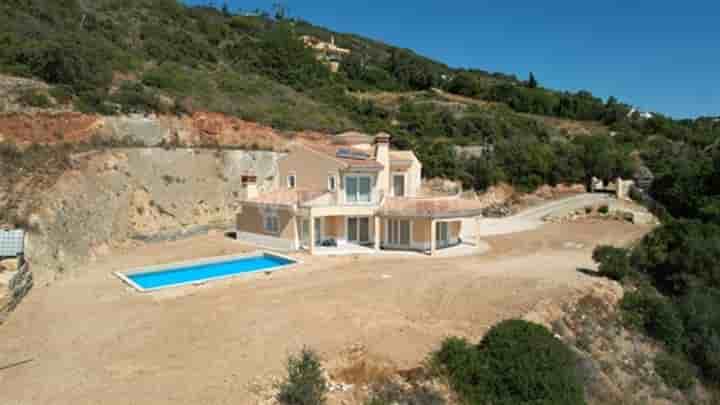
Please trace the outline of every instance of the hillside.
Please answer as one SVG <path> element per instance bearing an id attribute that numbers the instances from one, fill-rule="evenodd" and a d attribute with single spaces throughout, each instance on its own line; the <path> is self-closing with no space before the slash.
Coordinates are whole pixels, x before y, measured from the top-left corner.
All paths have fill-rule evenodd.
<path id="1" fill-rule="evenodd" d="M 351 130 L 392 132 L 396 147 L 416 149 L 429 175 L 461 179 L 469 186 L 483 188 L 502 179 L 529 190 L 543 183 L 588 181 L 593 175 L 605 178 L 630 175 L 636 162 L 629 154 L 648 148 L 647 140 L 656 135 L 709 147 L 716 141 L 720 125 L 713 120 L 675 121 L 657 114 L 648 120 L 629 114 L 632 109 L 614 98 L 604 101 L 585 91 L 571 93 L 542 88 L 538 81 L 526 82 L 509 75 L 478 70 L 459 70 L 406 50 L 353 34 L 338 33 L 283 14 L 236 14 L 208 7 L 186 7 L 174 0 L 106 0 L 92 1 L 10 0 L 0 3 L 0 25 L 6 28 L 0 36 L 0 74 L 36 79 L 21 83 L 0 79 L 1 111 L 75 111 L 87 114 L 112 115 L 149 112 L 165 115 L 191 115 L 197 112 L 220 113 L 287 131 L 307 130 L 334 133 Z M 332 73 L 326 62 L 302 41 L 308 35 L 347 50 L 342 58 L 334 60 L 338 73 Z M 467 161 L 456 157 L 456 145 L 490 145 L 496 156 L 481 162 Z M 587 150 L 595 148 L 610 150 L 603 162 L 587 161 Z M 575 140 L 580 136 L 595 134 L 604 140 Z M 520 168 L 512 162 L 530 163 Z M 620 135 L 608 140 L 607 134 Z"/>
<path id="2" fill-rule="evenodd" d="M 318 343 L 337 355 L 359 336 L 374 337 L 373 350 L 397 362 L 391 373 L 421 371 L 429 349 L 451 334 L 479 340 L 495 322 L 520 315 L 543 325 L 578 353 L 588 403 L 717 403 L 720 362 L 720 117 L 677 120 L 655 113 L 643 115 L 614 97 L 604 101 L 587 91 L 573 92 L 544 88 L 541 81 L 475 69 L 457 69 L 419 54 L 352 33 L 335 32 L 283 13 L 235 13 L 210 7 L 188 7 L 174 0 L 3 0 L 0 5 L 0 223 L 28 230 L 27 246 L 39 292 L 15 324 L 2 364 L 18 365 L 14 356 L 24 354 L 43 365 L 6 371 L 14 387 L 49 381 L 30 396 L 53 398 L 64 391 L 79 401 L 110 397 L 105 387 L 139 386 L 138 394 L 156 393 L 167 399 L 155 371 L 164 373 L 162 383 L 191 395 L 209 380 L 227 382 L 239 372 L 245 381 L 262 370 L 276 373 L 282 357 L 301 344 Z M 461 180 L 467 192 L 488 190 L 484 199 L 504 213 L 512 195 L 602 179 L 643 177 L 649 184 L 631 194 L 664 222 L 654 229 L 609 220 L 599 207 L 587 206 L 540 230 L 488 236 L 491 254 L 439 260 L 416 266 L 409 257 L 327 259 L 330 264 L 255 280 L 232 291 L 203 289 L 146 302 L 118 286 L 108 271 L 159 263 L 255 250 L 225 236 L 249 189 L 242 182 L 254 176 L 262 193 L 279 181 L 278 160 L 295 137 L 327 142 L 344 131 L 389 132 L 395 149 L 412 149 L 423 162 L 423 176 Z M 243 398 L 245 388 L 235 381 L 199 400 Z M 369 380 L 350 380 L 364 400 L 373 391 Z M 577 282 L 602 288 L 593 296 L 571 291 Z M 374 363 L 362 361 L 355 372 L 372 374 Z M 391 395 L 369 403 L 406 403 Z M 50 285 L 68 273 L 83 276 Z M 22 396 L 34 390 L 7 390 L 7 394 Z M 98 392 L 75 392 L 88 387 Z"/>

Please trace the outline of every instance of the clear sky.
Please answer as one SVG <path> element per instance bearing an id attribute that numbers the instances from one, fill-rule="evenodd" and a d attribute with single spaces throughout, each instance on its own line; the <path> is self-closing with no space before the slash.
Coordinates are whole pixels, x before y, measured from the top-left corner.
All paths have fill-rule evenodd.
<path id="1" fill-rule="evenodd" d="M 544 87 L 565 90 L 588 90 L 603 98 L 612 95 L 643 110 L 656 111 L 678 118 L 720 114 L 720 0 L 651 1 L 641 0 L 611 0 L 602 2 L 551 0 L 541 2 L 510 0 L 395 0 L 373 1 L 319 0 L 284 0 L 290 15 L 341 32 L 351 32 L 410 49 L 454 67 L 469 67 L 512 74 L 525 79 L 531 70 Z M 270 10 L 275 0 L 227 0 L 232 9 L 253 10 L 257 8 Z M 193 4 L 207 4 L 213 0 L 187 0 Z M 220 6 L 224 0 L 214 0 Z"/>

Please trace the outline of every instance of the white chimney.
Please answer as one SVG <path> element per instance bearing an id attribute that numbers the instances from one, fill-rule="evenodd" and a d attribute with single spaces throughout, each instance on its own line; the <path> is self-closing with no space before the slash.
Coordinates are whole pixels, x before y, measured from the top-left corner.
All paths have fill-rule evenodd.
<path id="1" fill-rule="evenodd" d="M 245 194 L 245 200 L 250 200 L 258 197 L 258 191 L 257 184 L 253 183 L 252 184 L 248 184 L 246 185 Z"/>
<path id="2" fill-rule="evenodd" d="M 379 172 L 377 182 L 378 191 L 382 191 L 385 196 L 389 195 L 390 189 L 390 166 L 389 145 L 391 136 L 386 133 L 378 133 L 375 138 L 375 155 L 378 162 L 383 165 L 383 169 Z"/>

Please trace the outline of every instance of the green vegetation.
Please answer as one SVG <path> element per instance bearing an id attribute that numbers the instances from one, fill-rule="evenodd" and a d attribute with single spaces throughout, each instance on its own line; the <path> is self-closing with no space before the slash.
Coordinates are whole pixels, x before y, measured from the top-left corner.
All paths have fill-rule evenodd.
<path id="1" fill-rule="evenodd" d="M 444 341 L 441 348 L 431 356 L 431 362 L 448 381 L 453 390 L 458 393 L 464 402 L 474 404 L 585 404 L 583 388 L 575 370 L 577 358 L 566 345 L 553 336 L 551 332 L 539 325 L 519 320 L 512 320 L 499 323 L 492 328 L 478 345 L 473 345 L 461 338 L 449 338 Z"/>
<path id="2" fill-rule="evenodd" d="M 308 348 L 303 348 L 300 353 L 296 355 L 292 355 L 288 358 L 287 367 L 288 376 L 284 382 L 280 384 L 277 399 L 280 403 L 290 405 L 320 405 L 325 403 L 328 389 L 323 370 L 319 358 L 315 352 Z"/>
<path id="3" fill-rule="evenodd" d="M 20 96 L 18 101 L 22 104 L 27 106 L 41 108 L 46 108 L 52 105 L 51 101 L 46 94 L 37 90 L 30 90 L 25 92 Z"/>
<path id="4" fill-rule="evenodd" d="M 618 280 L 617 274 L 622 274 L 621 280 L 635 285 L 636 290 L 626 294 L 620 304 L 626 324 L 663 343 L 668 352 L 677 358 L 686 358 L 698 368 L 702 377 L 709 382 L 720 381 L 720 228 L 715 224 L 684 220 L 673 220 L 649 234 L 636 246 L 629 251 L 606 247 L 596 248 L 593 258 L 600 263 L 601 273 Z M 666 361 L 660 365 L 665 368 L 671 385 L 685 384 L 676 380 L 677 364 Z"/>
<path id="5" fill-rule="evenodd" d="M 255 16 L 233 15 L 230 10 L 203 6 L 187 7 L 174 0 L 101 0 L 90 2 L 71 0 L 59 4 L 50 0 L 10 0 L 0 3 L 0 72 L 41 78 L 53 86 L 51 94 L 59 104 L 73 103 L 81 111 L 109 114 L 133 112 L 190 113 L 197 111 L 221 112 L 287 130 L 313 130 L 335 132 L 354 129 L 392 132 L 396 147 L 416 149 L 428 175 L 462 179 L 465 185 L 481 189 L 504 180 L 526 191 L 545 183 L 588 182 L 593 175 L 604 180 L 631 176 L 641 158 L 659 177 L 653 193 L 667 202 L 670 211 L 682 211 L 705 218 L 720 217 L 720 206 L 710 197 L 719 193 L 715 177 L 708 175 L 702 185 L 694 185 L 693 175 L 717 170 L 717 163 L 705 151 L 716 143 L 720 127 L 714 120 L 675 121 L 659 115 L 647 120 L 630 114 L 630 107 L 613 98 L 604 101 L 587 92 L 569 93 L 543 88 L 532 73 L 526 82 L 507 75 L 474 69 L 455 69 L 411 52 L 352 34 L 336 33 L 289 16 L 282 10 Z M 332 74 L 302 42 L 302 35 L 311 35 L 328 42 L 333 36 L 338 46 L 350 49 L 352 53 L 341 61 L 339 74 Z M 567 127 L 539 116 L 586 120 L 589 135 L 568 136 Z M 384 92 L 396 94 L 419 93 L 418 97 L 401 97 L 389 105 L 355 94 Z M 454 149 L 459 145 L 480 145 L 487 151 L 482 157 L 463 158 Z M 460 102 L 445 99 L 436 89 L 473 98 Z M 701 187 L 698 199 L 683 200 L 684 194 Z M 687 159 L 669 161 L 678 152 Z M 44 107 L 44 99 L 31 102 Z"/>
<path id="6" fill-rule="evenodd" d="M 624 279 L 632 274 L 632 269 L 630 263 L 630 258 L 626 249 L 611 247 L 613 246 L 599 246 L 593 253 L 593 260 L 600 263 L 599 274 L 608 278 L 619 281 Z"/>
<path id="7" fill-rule="evenodd" d="M 689 363 L 682 357 L 670 355 L 665 353 L 661 353 L 655 358 L 654 365 L 656 371 L 669 386 L 682 390 L 690 389 L 695 384 L 694 371 Z"/>

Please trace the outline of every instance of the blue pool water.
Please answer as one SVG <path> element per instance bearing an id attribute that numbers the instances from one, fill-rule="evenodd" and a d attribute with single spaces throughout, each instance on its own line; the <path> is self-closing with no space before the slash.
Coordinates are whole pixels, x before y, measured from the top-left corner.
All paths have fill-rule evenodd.
<path id="1" fill-rule="evenodd" d="M 269 270 L 296 263 L 291 260 L 276 256 L 266 254 L 261 256 L 248 257 L 226 261 L 175 268 L 159 271 L 124 274 L 128 279 L 144 290 L 155 289 L 192 283 L 227 277 L 238 274 Z"/>

